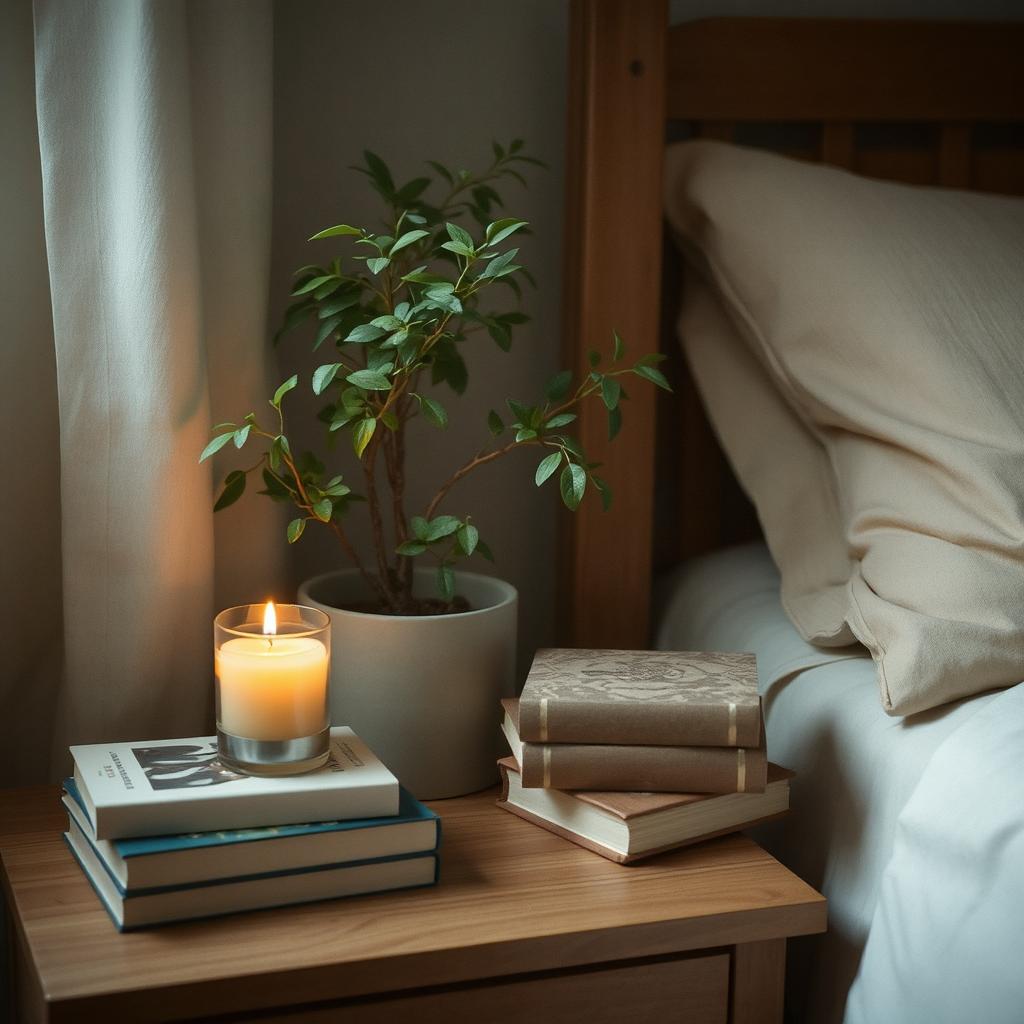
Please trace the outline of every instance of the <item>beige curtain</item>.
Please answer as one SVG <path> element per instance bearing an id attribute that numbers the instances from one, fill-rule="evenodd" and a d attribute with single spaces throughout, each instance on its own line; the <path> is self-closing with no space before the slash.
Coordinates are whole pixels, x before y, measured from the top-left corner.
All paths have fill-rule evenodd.
<path id="1" fill-rule="evenodd" d="M 279 525 L 268 502 L 244 502 L 213 518 L 211 468 L 197 463 L 214 413 L 228 419 L 260 407 L 275 383 L 266 330 L 271 217 L 272 36 L 270 0 L 89 0 L 36 0 L 33 37 L 26 37 L 27 4 L 11 4 L 12 48 L 29 46 L 16 65 L 34 67 L 36 113 L 4 111 L 18 132 L 16 167 L 0 167 L 24 188 L 15 241 L 5 240 L 5 263 L 22 260 L 25 297 L 4 352 L 4 379 L 16 396 L 3 410 L 6 446 L 4 477 L 14 477 L 15 502 L 4 501 L 2 587 L 7 636 L 17 638 L 0 679 L 5 734 L 0 750 L 0 779 L 4 784 L 55 777 L 66 768 L 68 743 L 209 733 L 212 729 L 211 620 L 216 608 L 277 592 L 284 575 Z"/>

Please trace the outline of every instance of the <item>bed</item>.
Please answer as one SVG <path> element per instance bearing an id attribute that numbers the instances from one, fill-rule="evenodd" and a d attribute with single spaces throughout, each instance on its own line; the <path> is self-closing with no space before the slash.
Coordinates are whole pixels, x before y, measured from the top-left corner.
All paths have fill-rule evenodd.
<path id="1" fill-rule="evenodd" d="M 863 1022 L 1021 1020 L 1024 985 L 1018 965 L 1024 906 L 1024 793 L 1018 766 L 1024 743 L 1024 664 L 1017 638 L 1008 647 L 988 693 L 979 685 L 954 686 L 941 704 L 914 694 L 880 694 L 875 664 L 856 630 L 809 644 L 794 627 L 791 608 L 756 514 L 733 470 L 738 453 L 703 376 L 697 375 L 713 414 L 710 421 L 676 333 L 681 279 L 692 280 L 664 225 L 665 145 L 679 139 L 724 140 L 847 169 L 874 179 L 1014 195 L 1024 193 L 1024 26 L 1017 24 L 789 19 L 717 19 L 669 26 L 663 3 L 579 2 L 573 4 L 566 240 L 565 353 L 571 365 L 585 365 L 587 351 L 614 327 L 640 351 L 661 348 L 676 393 L 653 402 L 631 396 L 621 437 L 609 445 L 602 410 L 583 411 L 579 433 L 591 459 L 601 462 L 617 496 L 609 514 L 589 506 L 564 523 L 561 573 L 562 634 L 568 645 L 752 650 L 757 652 L 771 757 L 798 771 L 791 818 L 759 837 L 775 854 L 830 898 L 829 934 L 791 946 L 787 1010 L 793 1020 Z M 1019 549 L 1019 505 L 1008 544 Z"/>

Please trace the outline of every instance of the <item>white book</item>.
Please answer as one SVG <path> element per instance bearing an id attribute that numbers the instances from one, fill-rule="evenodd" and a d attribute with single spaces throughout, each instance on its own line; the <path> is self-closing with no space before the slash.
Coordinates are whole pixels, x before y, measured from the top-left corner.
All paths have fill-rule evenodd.
<path id="1" fill-rule="evenodd" d="M 428 853 L 388 859 L 312 868 L 296 872 L 270 874 L 247 879 L 216 882 L 185 888 L 180 887 L 126 894 L 117 885 L 82 829 L 71 818 L 65 839 L 118 929 L 124 930 L 171 922 L 371 893 L 432 885 L 437 881 L 438 861 L 436 855 Z"/>
<path id="2" fill-rule="evenodd" d="M 328 764 L 314 772 L 270 779 L 239 774 L 221 765 L 217 757 L 217 740 L 209 737 L 72 746 L 75 783 L 96 839 L 109 839 L 174 834 L 320 821 L 393 816 L 399 812 L 399 782 L 349 727 L 332 728 Z"/>

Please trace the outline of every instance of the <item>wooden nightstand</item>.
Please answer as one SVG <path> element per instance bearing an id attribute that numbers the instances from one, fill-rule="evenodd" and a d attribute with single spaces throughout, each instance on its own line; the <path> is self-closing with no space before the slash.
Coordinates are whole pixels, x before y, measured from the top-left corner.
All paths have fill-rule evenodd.
<path id="1" fill-rule="evenodd" d="M 441 883 L 433 889 L 307 905 L 122 935 L 117 933 L 60 837 L 65 821 L 55 788 L 39 788 L 0 793 L 0 844 L 8 914 L 17 1022 L 110 1020 L 355 1021 L 364 1024 L 436 1021 L 525 1022 L 764 1022 L 781 1020 L 786 937 L 825 930 L 826 900 L 747 838 L 731 836 L 628 867 L 614 865 L 495 807 L 493 792 L 433 804 L 443 818 Z"/>

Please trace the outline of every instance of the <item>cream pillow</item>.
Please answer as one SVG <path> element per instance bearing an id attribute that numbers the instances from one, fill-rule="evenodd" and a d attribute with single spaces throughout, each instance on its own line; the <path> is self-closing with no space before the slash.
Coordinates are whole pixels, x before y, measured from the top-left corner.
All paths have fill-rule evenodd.
<path id="1" fill-rule="evenodd" d="M 711 280 L 718 298 L 698 288 L 684 315 L 684 334 L 716 428 L 758 510 L 781 574 L 787 611 L 805 638 L 818 643 L 864 642 L 876 660 L 883 705 L 891 714 L 912 714 L 983 690 L 1015 684 L 1024 676 L 1024 200 L 874 182 L 837 170 L 710 141 L 670 146 L 666 174 L 668 218 L 693 260 Z"/>

